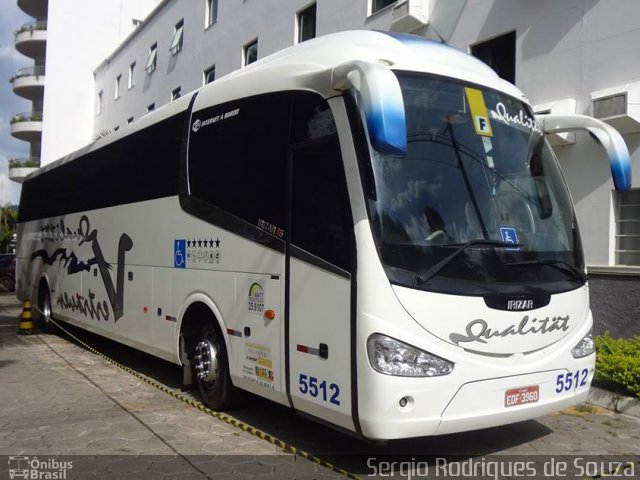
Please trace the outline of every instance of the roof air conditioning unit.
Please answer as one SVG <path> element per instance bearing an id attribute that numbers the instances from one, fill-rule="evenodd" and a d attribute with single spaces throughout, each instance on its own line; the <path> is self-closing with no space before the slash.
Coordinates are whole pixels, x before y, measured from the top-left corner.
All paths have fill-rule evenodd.
<path id="1" fill-rule="evenodd" d="M 592 107 L 592 116 L 609 124 L 623 134 L 636 132 L 640 132 L 640 82 L 609 88 L 591 93 Z"/>
<path id="2" fill-rule="evenodd" d="M 577 105 L 576 99 L 569 98 L 532 106 L 536 115 L 552 114 L 556 115 L 575 114 Z M 575 132 L 564 132 L 562 133 L 557 133 L 547 134 L 546 137 L 551 146 L 558 146 L 574 144 L 575 142 Z"/>

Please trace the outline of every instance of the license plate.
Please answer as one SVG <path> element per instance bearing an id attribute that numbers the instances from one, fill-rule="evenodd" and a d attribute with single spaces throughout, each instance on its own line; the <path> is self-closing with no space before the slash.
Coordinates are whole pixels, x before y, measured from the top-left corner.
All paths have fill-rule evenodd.
<path id="1" fill-rule="evenodd" d="M 538 384 L 533 386 L 530 386 L 514 389 L 509 390 L 505 392 L 505 407 L 511 407 L 524 404 L 535 403 L 539 400 L 539 388 Z"/>

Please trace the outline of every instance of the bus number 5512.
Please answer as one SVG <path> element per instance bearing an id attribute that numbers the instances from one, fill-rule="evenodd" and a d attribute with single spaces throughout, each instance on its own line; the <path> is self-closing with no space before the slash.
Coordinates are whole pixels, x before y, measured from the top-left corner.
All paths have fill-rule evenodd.
<path id="1" fill-rule="evenodd" d="M 327 388 L 327 382 L 323 379 L 319 384 L 317 378 L 312 376 L 308 376 L 305 374 L 300 374 L 299 379 L 299 389 L 302 394 L 307 394 L 315 398 L 319 397 L 321 395 L 322 400 L 338 406 L 340 405 L 340 398 L 339 400 L 340 389 L 338 385 L 334 383 L 330 383 Z M 329 391 L 330 397 L 328 397 L 328 389 Z"/>

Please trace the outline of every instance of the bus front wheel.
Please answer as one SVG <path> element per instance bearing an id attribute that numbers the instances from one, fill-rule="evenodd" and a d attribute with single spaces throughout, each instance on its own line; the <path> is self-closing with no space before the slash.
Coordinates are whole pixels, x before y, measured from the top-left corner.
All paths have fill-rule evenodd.
<path id="1" fill-rule="evenodd" d="M 213 325 L 207 323 L 201 330 L 193 353 L 193 364 L 201 398 L 206 406 L 214 410 L 223 410 L 233 406 L 235 388 L 232 384 L 230 379 L 227 354 L 223 339 Z"/>

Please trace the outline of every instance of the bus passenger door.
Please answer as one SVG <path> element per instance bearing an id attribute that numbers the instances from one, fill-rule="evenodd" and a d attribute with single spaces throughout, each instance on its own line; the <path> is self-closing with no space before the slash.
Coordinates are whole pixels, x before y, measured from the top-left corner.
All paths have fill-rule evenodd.
<path id="1" fill-rule="evenodd" d="M 352 301 L 352 276 L 355 253 L 353 234 L 353 224 L 338 141 L 336 133 L 292 145 L 291 164 L 290 239 L 288 251 L 289 276 L 287 280 L 288 296 L 288 344 L 289 390 L 294 407 L 310 415 L 338 425 L 349 430 L 354 430 L 351 396 Z"/>

